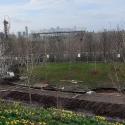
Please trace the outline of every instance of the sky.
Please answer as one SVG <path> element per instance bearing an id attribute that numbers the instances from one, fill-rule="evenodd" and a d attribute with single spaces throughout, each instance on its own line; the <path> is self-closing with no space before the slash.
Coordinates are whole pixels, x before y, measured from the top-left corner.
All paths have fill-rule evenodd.
<path id="1" fill-rule="evenodd" d="M 84 30 L 91 30 L 99 31 L 105 29 L 116 28 L 119 24 L 119 27 L 124 28 L 125 28 L 125 0 L 0 0 L 0 30 L 3 30 L 3 19 L 6 18 L 9 20 L 11 25 L 10 30 L 12 32 L 23 31 L 26 25 L 27 26 L 28 26 L 30 31 L 38 31 L 42 29 L 47 29 L 52 27 L 56 27 L 58 26 L 62 28 L 71 28 L 76 26 L 77 27 Z"/>

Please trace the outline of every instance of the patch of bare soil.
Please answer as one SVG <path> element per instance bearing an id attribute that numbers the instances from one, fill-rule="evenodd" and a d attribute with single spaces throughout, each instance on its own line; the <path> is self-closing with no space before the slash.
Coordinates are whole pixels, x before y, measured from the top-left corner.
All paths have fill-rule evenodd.
<path id="1" fill-rule="evenodd" d="M 100 115 L 114 117 L 125 118 L 125 104 L 124 99 L 121 94 L 120 96 L 113 95 L 109 93 L 109 95 L 103 93 L 104 95 L 101 94 L 91 95 L 90 96 L 85 94 L 86 95 L 79 95 L 74 98 L 71 98 L 71 95 L 67 96 L 63 95 L 63 93 L 59 94 L 57 98 L 57 96 L 54 92 L 49 94 L 47 90 L 47 94 L 46 95 L 44 90 L 44 94 L 37 92 L 39 93 L 36 93 L 32 92 L 32 103 L 39 104 L 40 106 L 49 107 L 60 107 L 72 110 L 77 111 L 81 109 L 81 111 L 84 110 L 91 112 L 97 115 Z M 9 99 L 26 102 L 29 102 L 29 94 L 25 91 L 26 92 L 14 91 L 12 92 L 11 92 L 4 97 L 4 99 Z M 73 94 L 72 97 L 74 96 Z M 110 95 L 110 99 L 109 97 Z M 118 100 L 118 104 L 117 102 Z"/>

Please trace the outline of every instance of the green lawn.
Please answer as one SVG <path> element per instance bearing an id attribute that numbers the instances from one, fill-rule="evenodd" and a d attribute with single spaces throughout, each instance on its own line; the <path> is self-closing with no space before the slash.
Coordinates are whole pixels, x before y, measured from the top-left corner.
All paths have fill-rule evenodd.
<path id="1" fill-rule="evenodd" d="M 124 125 L 124 123 L 119 123 L 114 121 L 110 122 L 107 118 L 99 116 L 87 117 L 79 114 L 79 115 L 70 111 L 55 109 L 52 108 L 48 109 L 38 108 L 29 106 L 25 106 L 21 104 L 17 103 L 12 104 L 1 101 L 0 104 L 0 125 Z"/>
<path id="2" fill-rule="evenodd" d="M 120 84 L 124 82 L 125 78 L 125 64 L 121 63 L 115 64 L 110 64 L 98 63 L 97 62 L 96 67 L 94 63 L 70 63 L 72 64 L 66 63 L 56 63 L 52 64 L 46 64 L 46 66 L 44 65 L 38 65 L 34 67 L 33 71 L 33 75 L 32 75 L 35 80 L 36 81 L 40 81 L 47 80 L 47 81 L 59 83 L 60 80 L 73 80 L 84 81 L 82 82 L 92 86 L 93 85 L 102 84 L 107 84 L 118 83 L 118 82 L 119 79 L 119 82 Z M 118 80 L 117 80 L 116 74 L 118 76 Z"/>

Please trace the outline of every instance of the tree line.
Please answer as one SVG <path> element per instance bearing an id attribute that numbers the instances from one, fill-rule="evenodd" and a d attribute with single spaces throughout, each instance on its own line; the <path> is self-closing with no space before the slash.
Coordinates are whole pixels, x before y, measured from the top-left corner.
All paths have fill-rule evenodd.
<path id="1" fill-rule="evenodd" d="M 31 34 L 28 38 L 22 37 L 17 37 L 13 35 L 12 35 L 6 40 L 5 41 L 6 48 L 5 52 L 7 56 L 12 57 L 16 57 L 19 59 L 25 59 L 28 54 L 29 61 L 33 56 L 35 61 L 40 62 L 50 61 L 51 62 L 55 62 L 76 61 L 81 61 L 85 62 L 96 61 L 108 62 L 115 61 L 124 61 L 125 55 L 125 31 L 123 30 L 113 30 L 111 31 L 105 30 L 101 32 L 91 32 L 85 31 L 69 33 L 62 33 L 64 34 L 58 33 L 59 34 L 42 35 L 36 34 L 35 36 Z"/>

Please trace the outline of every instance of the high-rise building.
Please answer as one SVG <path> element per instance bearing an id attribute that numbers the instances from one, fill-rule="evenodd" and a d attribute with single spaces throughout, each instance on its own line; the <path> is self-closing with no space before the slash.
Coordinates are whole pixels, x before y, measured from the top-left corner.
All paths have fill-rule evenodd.
<path id="1" fill-rule="evenodd" d="M 22 37 L 21 36 L 21 32 L 18 32 L 18 38 Z"/>
<path id="2" fill-rule="evenodd" d="M 27 38 L 28 36 L 28 27 L 26 25 L 25 30 L 25 34 Z"/>

